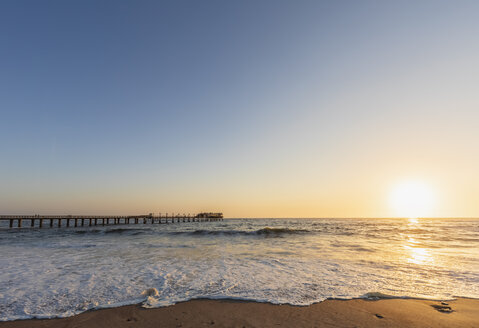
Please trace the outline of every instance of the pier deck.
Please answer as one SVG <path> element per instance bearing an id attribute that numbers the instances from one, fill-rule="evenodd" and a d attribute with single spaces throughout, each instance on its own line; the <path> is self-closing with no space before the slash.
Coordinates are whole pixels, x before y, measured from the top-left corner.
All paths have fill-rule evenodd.
<path id="1" fill-rule="evenodd" d="M 194 215 L 186 214 L 156 215 L 150 214 L 146 215 L 124 216 L 105 216 L 61 215 L 0 215 L 0 222 L 5 221 L 9 222 L 9 227 L 13 228 L 32 227 L 30 228 L 57 227 L 74 227 L 97 226 L 128 224 L 161 224 L 187 222 L 205 222 L 222 221 L 223 217 L 221 213 L 202 213 Z M 26 225 L 22 224 L 26 221 Z"/>

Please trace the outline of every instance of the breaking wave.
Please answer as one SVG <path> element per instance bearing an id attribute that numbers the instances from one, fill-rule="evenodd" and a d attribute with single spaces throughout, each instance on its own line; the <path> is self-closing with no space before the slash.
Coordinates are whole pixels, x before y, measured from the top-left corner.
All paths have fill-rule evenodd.
<path id="1" fill-rule="evenodd" d="M 206 235 L 227 235 L 256 236 L 279 236 L 283 235 L 304 234 L 312 232 L 313 231 L 301 229 L 279 228 L 274 228 L 266 227 L 261 229 L 248 231 L 246 230 L 202 230 L 174 232 L 174 234 L 184 234 L 196 236 Z"/>

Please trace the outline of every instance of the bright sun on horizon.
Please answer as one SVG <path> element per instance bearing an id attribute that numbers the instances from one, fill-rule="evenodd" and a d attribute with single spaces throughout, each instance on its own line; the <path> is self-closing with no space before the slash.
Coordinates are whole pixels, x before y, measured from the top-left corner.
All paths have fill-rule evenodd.
<path id="1" fill-rule="evenodd" d="M 432 216 L 435 203 L 435 198 L 434 193 L 431 187 L 425 183 L 420 181 L 404 181 L 394 186 L 390 195 L 390 204 L 396 216 L 411 218 L 428 217 Z"/>

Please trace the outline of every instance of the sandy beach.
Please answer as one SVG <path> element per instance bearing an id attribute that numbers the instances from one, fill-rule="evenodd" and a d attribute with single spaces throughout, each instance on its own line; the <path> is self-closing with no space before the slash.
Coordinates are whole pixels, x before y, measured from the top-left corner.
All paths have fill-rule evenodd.
<path id="1" fill-rule="evenodd" d="M 285 305 L 275 305 L 267 303 L 247 302 L 231 300 L 194 300 L 163 308 L 147 309 L 134 305 L 86 312 L 69 318 L 38 320 L 25 320 L 5 322 L 0 323 L 0 328 L 16 328 L 39 327 L 49 328 L 72 327 L 80 328 L 111 327 L 125 328 L 136 327 L 436 327 L 479 327 L 479 299 L 459 299 L 442 303 L 438 301 L 411 299 L 390 299 L 374 300 L 354 299 L 352 300 L 330 300 L 304 307 Z"/>

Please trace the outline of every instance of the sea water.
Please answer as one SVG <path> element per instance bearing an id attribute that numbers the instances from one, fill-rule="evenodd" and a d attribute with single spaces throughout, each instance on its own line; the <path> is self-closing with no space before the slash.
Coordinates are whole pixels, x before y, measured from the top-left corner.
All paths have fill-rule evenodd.
<path id="1" fill-rule="evenodd" d="M 157 307 L 197 298 L 228 298 L 250 300 L 280 304 L 307 305 L 330 298 L 344 299 L 385 294 L 397 297 L 422 297 L 438 299 L 449 299 L 457 296 L 479 298 L 479 220 L 468 219 L 226 219 L 219 222 L 121 225 L 78 228 L 9 229 L 5 225 L 0 230 L 0 320 L 6 320 L 71 316 L 89 309 L 139 303 L 146 307 Z"/>

